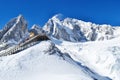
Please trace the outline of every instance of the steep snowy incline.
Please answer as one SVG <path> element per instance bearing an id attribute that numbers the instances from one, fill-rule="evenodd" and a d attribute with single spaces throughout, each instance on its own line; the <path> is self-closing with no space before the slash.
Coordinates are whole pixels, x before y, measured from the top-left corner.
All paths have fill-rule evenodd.
<path id="1" fill-rule="evenodd" d="M 100 41 L 91 42 L 79 43 L 65 42 L 65 41 L 60 43 L 60 40 L 58 45 L 58 41 L 53 40 L 55 41 L 53 42 L 56 42 L 56 46 L 64 53 L 68 53 L 75 61 L 82 63 L 83 66 L 87 66 L 89 68 L 93 71 L 96 72 L 101 75 L 106 76 L 112 79 L 113 80 L 120 80 L 120 37 L 110 40 Z"/>
<path id="2" fill-rule="evenodd" d="M 61 54 L 62 53 L 56 52 L 58 51 L 54 48 L 54 44 L 53 44 L 49 41 L 42 41 L 42 42 L 36 45 L 21 52 L 17 54 L 9 56 L 1 57 L 0 58 L 0 80 L 94 80 L 88 75 L 90 74 L 86 74 L 78 65 L 73 62 L 69 61 L 69 62 L 65 60 L 64 59 Z"/>

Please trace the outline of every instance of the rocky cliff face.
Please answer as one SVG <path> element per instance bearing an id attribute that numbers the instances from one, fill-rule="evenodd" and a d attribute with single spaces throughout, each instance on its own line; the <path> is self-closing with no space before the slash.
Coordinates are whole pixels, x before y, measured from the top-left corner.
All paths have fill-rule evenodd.
<path id="1" fill-rule="evenodd" d="M 56 15 L 50 19 L 49 20 L 43 28 L 47 33 L 48 34 L 58 39 L 60 39 L 64 40 L 77 42 L 84 41 L 94 41 L 99 40 L 97 41 L 104 40 L 108 40 L 113 38 L 119 34 L 115 33 L 117 32 L 115 31 L 119 29 L 120 31 L 120 28 L 113 27 L 109 25 L 98 25 L 90 22 L 86 22 L 79 20 L 70 18 L 66 18 L 62 19 L 59 15 Z"/>
<path id="2" fill-rule="evenodd" d="M 0 33 L 1 33 L 0 36 L 1 42 L 9 42 L 7 41 L 19 42 L 22 38 L 26 37 L 25 36 L 28 32 L 27 26 L 27 22 L 26 21 L 22 15 L 19 15 L 19 16 L 11 20 L 6 24 L 4 28 Z"/>
<path id="3" fill-rule="evenodd" d="M 0 30 L 0 51 L 8 48 L 12 46 L 13 45 L 18 44 L 21 40 L 27 36 L 28 32 L 27 23 L 23 16 L 21 15 L 17 16 L 19 17 L 14 18 L 8 22 L 2 30 Z"/>

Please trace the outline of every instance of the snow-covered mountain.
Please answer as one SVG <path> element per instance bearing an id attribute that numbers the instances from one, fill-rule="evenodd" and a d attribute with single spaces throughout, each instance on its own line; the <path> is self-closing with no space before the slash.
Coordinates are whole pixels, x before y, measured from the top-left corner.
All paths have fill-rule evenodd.
<path id="1" fill-rule="evenodd" d="M 85 22 L 80 20 L 69 18 L 63 18 L 62 20 L 61 15 L 58 14 L 58 15 L 53 16 L 46 24 L 43 29 L 50 35 L 58 39 L 62 39 L 62 40 L 78 42 L 83 41 L 94 41 L 107 40 L 117 37 L 119 34 L 120 36 L 120 33 L 118 33 L 120 30 L 120 28 L 116 27 L 113 27 L 109 25 L 99 25 L 89 22 Z"/>
<path id="2" fill-rule="evenodd" d="M 0 57 L 0 80 L 120 80 L 120 75 L 119 77 L 120 71 L 120 26 L 116 27 L 109 25 L 100 25 L 89 22 L 85 22 L 80 20 L 69 18 L 63 18 L 61 14 L 53 16 L 51 19 L 50 18 L 43 28 L 42 28 L 37 25 L 33 25 L 31 29 L 33 29 L 38 32 L 36 33 L 43 34 L 47 34 L 50 38 L 51 40 L 46 41 L 42 41 L 34 46 L 31 47 L 25 50 L 13 55 Z M 0 38 L 1 40 L 0 47 L 11 41 L 18 43 L 19 41 L 23 39 L 27 36 L 29 32 L 28 32 L 26 20 L 24 20 L 23 16 L 18 16 L 10 21 L 9 24 L 6 25 L 4 29 L 0 31 Z M 4 44 L 1 42 L 5 41 Z M 18 36 L 14 35 L 17 34 Z M 3 50 L 2 47 L 1 50 Z"/>
<path id="3" fill-rule="evenodd" d="M 5 26 L 3 30 L 2 29 L 0 33 L 2 34 L 0 34 L 1 38 L 1 42 L 7 42 L 11 40 L 18 42 L 19 41 L 23 38 L 24 38 L 24 37 L 28 32 L 27 23 L 23 16 L 21 15 L 19 15 L 19 16 L 9 21 Z"/>
<path id="4" fill-rule="evenodd" d="M 8 22 L 2 30 L 0 30 L 0 50 L 6 49 L 10 47 L 14 44 L 18 44 L 21 40 L 27 36 L 28 34 L 27 22 L 22 15 L 19 15 L 19 16 L 12 19 Z"/>

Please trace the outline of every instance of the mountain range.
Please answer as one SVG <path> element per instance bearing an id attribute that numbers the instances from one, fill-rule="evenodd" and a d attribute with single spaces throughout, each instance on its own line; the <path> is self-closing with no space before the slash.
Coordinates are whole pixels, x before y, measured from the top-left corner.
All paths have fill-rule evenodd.
<path id="1" fill-rule="evenodd" d="M 18 53 L 17 54 L 8 56 L 0 57 L 0 80 L 34 80 L 35 77 L 37 77 L 36 80 L 68 80 L 120 80 L 119 73 L 120 75 L 120 42 L 119 44 L 120 36 L 120 27 L 118 26 L 113 26 L 105 24 L 101 25 L 90 22 L 86 22 L 81 20 L 70 18 L 65 18 L 60 14 L 58 14 L 50 18 L 43 27 L 41 27 L 35 24 L 29 29 L 28 24 L 24 17 L 21 15 L 12 19 L 6 24 L 2 30 L 0 30 L 0 50 L 1 52 L 6 50 L 13 46 L 17 45 L 23 40 L 29 36 L 29 30 L 34 29 L 40 34 L 44 33 L 48 36 L 49 36 L 51 40 L 49 41 L 43 41 L 36 45 Z M 29 76 L 33 75 L 33 77 L 29 78 L 27 77 Z M 20 72 L 21 74 L 18 73 Z"/>
<path id="2" fill-rule="evenodd" d="M 34 25 L 30 28 L 32 29 L 36 29 L 38 32 L 42 33 L 40 32 L 45 32 L 51 37 L 52 37 L 63 40 L 67 41 L 76 42 L 80 42 L 95 41 L 99 41 L 108 40 L 118 37 L 120 35 L 119 30 L 120 30 L 119 26 L 115 27 L 117 26 L 106 25 L 106 24 L 101 25 L 89 22 L 85 22 L 77 19 L 69 18 L 62 18 L 62 15 L 60 14 L 58 14 L 54 16 L 50 19 L 48 21 L 43 27 L 39 27 L 38 25 Z M 14 18 L 7 23 L 1 31 L 0 29 L 0 41 L 2 42 L 6 42 L 13 41 L 13 43 L 18 42 L 22 39 L 26 37 L 29 33 L 27 26 L 28 28 L 28 26 L 27 22 L 22 15 L 17 16 L 19 17 Z"/>

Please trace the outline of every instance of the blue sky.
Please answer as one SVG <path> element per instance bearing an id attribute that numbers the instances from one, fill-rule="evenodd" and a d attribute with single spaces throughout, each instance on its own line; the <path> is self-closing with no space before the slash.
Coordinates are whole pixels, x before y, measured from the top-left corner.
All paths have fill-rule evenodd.
<path id="1" fill-rule="evenodd" d="M 75 18 L 80 19 L 86 21 L 90 21 L 99 24 L 107 24 L 116 25 L 120 25 L 120 4 L 120 0 L 0 0 L 0 28 L 4 26 L 10 19 L 19 15 L 20 14 L 22 14 L 28 22 L 30 28 L 33 24 L 38 24 L 42 26 L 47 22 L 49 18 L 50 18 L 54 15 L 60 13 L 67 17 Z"/>

